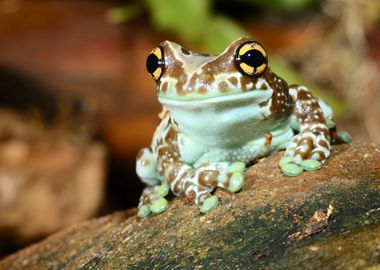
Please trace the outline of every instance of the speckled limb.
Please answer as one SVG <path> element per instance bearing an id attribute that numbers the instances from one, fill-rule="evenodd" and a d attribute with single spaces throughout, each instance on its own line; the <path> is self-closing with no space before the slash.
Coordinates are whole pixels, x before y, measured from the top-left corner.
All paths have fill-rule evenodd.
<path id="1" fill-rule="evenodd" d="M 184 195 L 191 200 L 193 200 L 196 205 L 201 206 L 205 200 L 211 196 L 210 193 L 217 187 L 228 189 L 232 192 L 237 192 L 242 188 L 243 182 L 243 176 L 244 166 L 240 166 L 240 162 L 231 163 L 227 162 L 211 163 L 207 162 L 195 168 L 181 162 L 177 163 L 173 163 L 165 168 L 169 172 L 163 173 L 169 176 L 166 179 L 168 184 L 175 195 Z"/>
<path id="2" fill-rule="evenodd" d="M 216 197 L 212 196 L 211 193 L 217 186 L 228 189 L 232 192 L 238 192 L 242 187 L 244 182 L 243 175 L 245 165 L 240 162 L 206 162 L 196 167 L 194 167 L 181 161 L 179 152 L 177 139 L 178 135 L 175 123 L 170 118 L 170 114 L 162 122 L 155 134 L 151 149 L 145 148 L 141 150 L 137 158 L 136 170 L 141 179 L 146 183 L 151 186 L 145 189 L 140 199 L 139 207 L 142 217 L 147 215 L 151 212 L 155 212 L 155 207 L 151 208 L 159 201 L 165 205 L 162 194 L 158 194 L 159 184 L 167 185 L 174 194 L 178 196 L 184 196 L 198 205 L 202 212 L 207 212 L 217 205 Z M 157 161 L 151 159 L 155 156 L 159 157 Z M 207 206 L 203 206 L 206 202 Z"/>
<path id="3" fill-rule="evenodd" d="M 304 86 L 291 86 L 289 92 L 295 103 L 293 114 L 293 122 L 292 127 L 300 133 L 293 137 L 285 152 L 285 157 L 290 157 L 287 163 L 291 163 L 296 164 L 307 170 L 319 169 L 329 156 L 331 147 L 330 144 L 330 132 L 326 121 L 331 120 L 332 116 L 331 110 L 323 102 L 312 96 L 312 95 Z M 292 165 L 287 165 L 285 162 L 285 167 L 282 166 L 283 172 L 291 176 L 299 174 L 299 170 Z M 292 172 L 290 174 L 286 173 L 290 171 Z"/>

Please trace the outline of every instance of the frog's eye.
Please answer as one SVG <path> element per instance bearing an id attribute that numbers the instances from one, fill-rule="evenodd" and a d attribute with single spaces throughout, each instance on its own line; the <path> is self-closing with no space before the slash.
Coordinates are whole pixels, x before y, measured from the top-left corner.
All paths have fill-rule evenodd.
<path id="1" fill-rule="evenodd" d="M 237 50 L 235 58 L 236 64 L 238 69 L 243 73 L 247 75 L 256 77 L 261 75 L 265 70 L 267 66 L 267 55 L 263 47 L 259 44 L 253 41 L 251 41 L 241 45 Z"/>
<path id="2" fill-rule="evenodd" d="M 156 47 L 148 56 L 146 62 L 146 66 L 147 70 L 151 75 L 156 82 L 161 76 L 164 70 L 164 60 L 163 51 L 161 47 Z"/>

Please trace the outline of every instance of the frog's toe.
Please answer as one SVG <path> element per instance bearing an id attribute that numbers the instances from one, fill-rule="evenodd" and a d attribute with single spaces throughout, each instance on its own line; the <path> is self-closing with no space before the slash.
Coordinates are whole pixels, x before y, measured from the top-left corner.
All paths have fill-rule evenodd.
<path id="1" fill-rule="evenodd" d="M 241 190 L 244 184 L 244 177 L 242 172 L 241 172 L 238 171 L 233 173 L 229 181 L 229 185 L 228 188 L 230 192 L 237 192 Z"/>
<path id="2" fill-rule="evenodd" d="M 352 140 L 351 136 L 346 132 L 342 130 L 337 130 L 337 135 L 342 139 L 344 143 L 350 143 Z"/>
<path id="3" fill-rule="evenodd" d="M 300 165 L 301 165 L 301 168 L 306 171 L 312 171 L 320 169 L 322 167 L 322 163 L 316 160 L 312 159 L 305 159 L 307 160 L 303 160 Z"/>
<path id="4" fill-rule="evenodd" d="M 168 194 L 170 189 L 168 185 L 164 183 L 165 184 L 160 185 L 156 190 L 156 194 L 160 197 L 166 197 Z"/>
<path id="5" fill-rule="evenodd" d="M 289 156 L 284 156 L 284 158 L 283 156 L 279 162 L 279 166 L 281 167 L 285 165 L 286 164 L 291 163 L 291 162 L 293 159 L 293 157 Z"/>
<path id="6" fill-rule="evenodd" d="M 326 126 L 330 129 L 334 128 L 336 125 L 336 124 L 333 120 L 329 119 L 327 119 L 326 122 Z"/>
<path id="7" fill-rule="evenodd" d="M 299 166 L 297 164 L 289 163 L 285 163 L 285 164 L 281 166 L 281 169 L 284 174 L 288 176 L 292 176 L 292 177 L 300 175 L 303 171 L 303 169 Z"/>
<path id="8" fill-rule="evenodd" d="M 241 162 L 234 162 L 230 164 L 226 171 L 229 172 L 244 172 L 246 166 L 245 163 Z"/>
<path id="9" fill-rule="evenodd" d="M 147 205 L 141 205 L 143 206 L 139 207 L 138 214 L 137 212 L 138 217 L 143 218 L 144 218 L 150 215 L 151 211 Z"/>
<path id="10" fill-rule="evenodd" d="M 157 214 L 164 212 L 168 207 L 168 201 L 164 198 L 160 197 L 162 198 L 159 198 L 155 201 L 149 206 L 149 210 L 154 213 Z"/>
<path id="11" fill-rule="evenodd" d="M 214 195 L 206 199 L 203 203 L 200 209 L 201 214 L 202 213 L 206 213 L 210 211 L 215 208 L 218 204 L 218 200 L 217 196 Z"/>

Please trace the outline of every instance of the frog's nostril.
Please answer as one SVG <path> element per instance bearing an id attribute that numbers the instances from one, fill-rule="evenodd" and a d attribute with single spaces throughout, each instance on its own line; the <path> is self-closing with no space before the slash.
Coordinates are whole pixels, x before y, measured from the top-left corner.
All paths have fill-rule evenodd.
<path id="1" fill-rule="evenodd" d="M 190 52 L 184 48 L 182 46 L 181 49 L 182 53 L 186 55 L 190 55 Z"/>

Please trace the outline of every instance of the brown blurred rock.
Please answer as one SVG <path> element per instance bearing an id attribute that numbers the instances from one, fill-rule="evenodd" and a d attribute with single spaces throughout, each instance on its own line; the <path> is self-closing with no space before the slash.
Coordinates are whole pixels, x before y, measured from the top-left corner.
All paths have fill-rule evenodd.
<path id="1" fill-rule="evenodd" d="M 175 197 L 168 210 L 162 214 L 138 220 L 135 211 L 117 213 L 101 218 L 75 225 L 56 234 L 39 243 L 14 254 L 0 262 L 0 269 L 377 269 L 380 265 L 379 255 L 380 235 L 380 146 L 375 144 L 354 144 L 334 147 L 332 155 L 321 170 L 314 172 L 306 172 L 297 177 L 287 177 L 282 175 L 278 167 L 278 163 L 283 154 L 279 153 L 264 159 L 247 170 L 245 186 L 240 193 L 234 194 L 218 189 L 215 194 L 220 198 L 220 205 L 208 214 L 201 216 L 194 205 Z"/>
<path id="2" fill-rule="evenodd" d="M 105 182 L 105 147 L 99 143 L 91 142 L 86 135 L 71 131 L 66 128 L 56 126 L 46 127 L 36 120 L 19 115 L 9 111 L 0 110 L 0 248 L 12 244 L 22 244 L 47 235 L 67 225 L 93 217 L 98 210 L 103 198 Z"/>

